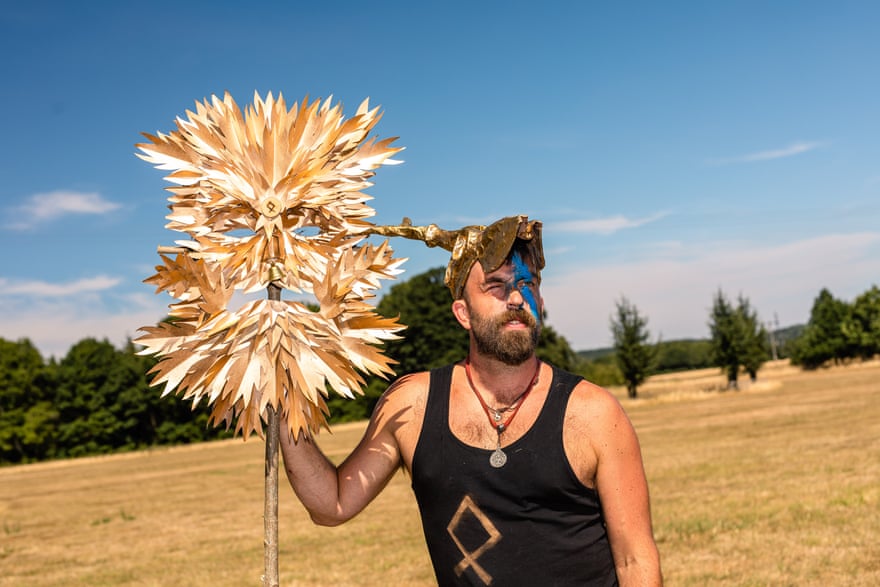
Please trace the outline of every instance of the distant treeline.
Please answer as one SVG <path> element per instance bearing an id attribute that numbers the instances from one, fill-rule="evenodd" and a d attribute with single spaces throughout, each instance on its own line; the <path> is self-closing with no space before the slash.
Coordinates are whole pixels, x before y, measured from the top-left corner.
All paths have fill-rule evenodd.
<path id="1" fill-rule="evenodd" d="M 208 425 L 208 408 L 204 404 L 195 406 L 175 395 L 161 396 L 162 389 L 150 386 L 147 372 L 158 362 L 154 357 L 138 356 L 131 342 L 119 350 L 109 342 L 87 338 L 75 344 L 63 358 L 46 360 L 28 339 L 10 342 L 0 338 L 0 464 L 21 463 L 98 454 L 230 437 L 232 433 Z M 615 363 L 612 348 L 577 353 L 578 357 L 565 359 L 566 343 L 549 327 L 541 349 L 546 359 L 577 372 L 602 385 L 620 385 L 623 381 Z M 704 340 L 662 341 L 658 372 L 709 367 L 709 342 Z M 386 384 L 379 380 L 370 380 L 365 397 L 354 401 L 332 396 L 329 402 L 333 421 L 366 419 Z M 455 350 L 429 346 L 429 352 L 442 360 L 456 360 Z M 402 359 L 405 369 L 416 369 L 416 363 L 409 365 L 399 348 L 406 343 L 402 341 L 389 350 Z"/>
<path id="2" fill-rule="evenodd" d="M 0 464 L 19 463 L 140 449 L 160 445 L 185 443 L 231 436 L 224 430 L 208 426 L 209 407 L 201 403 L 191 410 L 191 403 L 177 395 L 161 396 L 162 388 L 151 387 L 147 373 L 158 361 L 153 357 L 136 355 L 137 349 L 131 342 L 119 351 L 108 342 L 86 339 L 76 343 L 60 361 L 45 361 L 29 339 L 12 342 L 0 339 Z M 397 376 L 463 359 L 468 349 L 468 333 L 458 325 L 449 309 L 452 298 L 443 283 L 444 268 L 437 268 L 398 284 L 380 301 L 378 311 L 383 316 L 400 316 L 407 329 L 405 338 L 388 342 L 384 351 L 396 361 L 395 368 Z M 377 377 L 367 377 L 362 397 L 351 400 L 329 392 L 327 402 L 333 422 L 362 420 L 368 418 L 375 404 L 388 385 L 388 381 Z M 543 332 L 537 352 L 542 359 L 569 370 L 576 371 L 579 361 L 564 339 L 548 325 Z"/>
<path id="3" fill-rule="evenodd" d="M 22 463 L 209 440 L 232 436 L 224 428 L 208 427 L 209 407 L 189 402 L 174 394 L 162 398 L 162 389 L 150 386 L 148 372 L 156 363 L 155 357 L 139 356 L 132 342 L 117 350 L 111 343 L 88 338 L 76 343 L 61 360 L 45 360 L 29 340 L 9 341 L 0 338 L 0 464 Z M 773 331 L 768 337 L 767 352 L 809 368 L 880 355 L 880 290 L 874 286 L 851 303 L 836 299 L 825 289 L 815 300 L 808 325 Z M 443 268 L 437 268 L 394 286 L 378 305 L 379 314 L 399 317 L 408 328 L 404 337 L 386 344 L 386 353 L 396 360 L 397 376 L 462 359 L 467 351 L 467 333 L 455 322 L 449 309 L 450 296 L 443 284 Z M 600 385 L 621 385 L 625 383 L 612 348 L 575 353 L 553 328 L 546 324 L 536 352 L 542 359 L 579 374 Z M 712 342 L 708 340 L 659 341 L 653 373 L 713 367 Z M 352 401 L 330 393 L 331 422 L 366 419 L 389 382 L 375 377 L 367 379 L 363 397 Z"/>
<path id="4" fill-rule="evenodd" d="M 656 362 L 653 372 L 657 374 L 714 367 L 712 351 L 712 341 L 708 339 L 684 339 L 656 342 L 657 351 Z M 772 331 L 767 340 L 768 359 L 772 358 L 772 347 L 776 346 L 776 358 L 790 358 L 792 343 L 805 329 L 805 325 L 796 325 Z M 602 365 L 613 366 L 615 350 L 611 347 L 578 351 L 577 356 L 587 364 L 586 370 Z M 621 379 L 616 381 L 612 376 L 612 380 L 595 381 L 604 385 L 623 383 Z"/>
<path id="5" fill-rule="evenodd" d="M 26 339 L 14 343 L 0 338 L 0 464 L 21 463 L 139 449 L 160 445 L 188 443 L 227 436 L 226 431 L 207 427 L 208 410 L 204 407 L 192 411 L 190 404 L 175 397 L 161 397 L 161 389 L 149 387 L 146 372 L 157 362 L 151 357 L 137 356 L 131 343 L 119 351 L 110 342 L 85 339 L 74 345 L 62 359 L 45 361 L 37 349 Z"/>
<path id="6" fill-rule="evenodd" d="M 815 369 L 830 363 L 840 364 L 855 360 L 866 360 L 880 354 L 880 288 L 874 286 L 855 298 L 851 303 L 834 297 L 829 290 L 823 288 L 813 303 L 809 322 L 802 333 L 790 346 L 791 361 L 807 369 Z"/>
<path id="7" fill-rule="evenodd" d="M 874 285 L 850 302 L 835 297 L 824 287 L 814 300 L 807 325 L 796 325 L 767 333 L 767 358 L 786 358 L 805 369 L 816 369 L 831 364 L 844 364 L 852 361 L 867 360 L 880 354 L 880 288 Z M 708 339 L 661 341 L 656 344 L 657 350 L 656 361 L 652 372 L 661 373 L 717 366 L 712 353 L 712 341 Z M 598 349 L 578 352 L 578 357 L 582 362 L 579 372 L 591 375 L 592 380 L 603 385 L 622 384 L 622 379 L 616 371 L 614 347 Z"/>
<path id="8" fill-rule="evenodd" d="M 0 464 L 22 463 L 116 452 L 230 437 L 232 433 L 208 425 L 208 407 L 203 404 L 195 406 L 175 394 L 162 397 L 162 388 L 150 386 L 148 372 L 158 361 L 154 357 L 137 355 L 135 346 L 129 343 L 119 350 L 106 340 L 84 339 L 73 345 L 63 358 L 46 360 L 29 340 L 9 341 L 0 338 Z M 572 353 L 564 340 L 548 326 L 539 351 L 545 359 L 581 374 L 600 385 L 619 385 L 624 382 L 614 361 L 613 348 Z M 658 372 L 709 367 L 709 342 L 704 340 L 662 341 Z M 458 335 L 458 339 L 426 346 L 419 360 L 411 359 L 406 339 L 395 342 L 387 351 L 399 359 L 398 374 L 416 370 L 433 356 L 433 364 L 463 358 L 464 331 L 447 330 Z M 373 378 L 368 381 L 365 396 L 353 401 L 330 394 L 331 422 L 366 419 L 388 382 Z M 423 323 L 413 317 L 414 328 L 427 338 L 434 338 L 422 329 Z"/>
<path id="9" fill-rule="evenodd" d="M 683 339 L 671 341 L 661 341 L 656 344 L 657 350 L 657 357 L 654 371 L 658 373 L 712 367 L 711 356 L 711 342 L 707 339 Z M 611 347 L 582 351 L 578 351 L 578 356 L 586 362 L 599 364 L 606 363 L 610 364 L 614 362 L 615 349 Z"/>

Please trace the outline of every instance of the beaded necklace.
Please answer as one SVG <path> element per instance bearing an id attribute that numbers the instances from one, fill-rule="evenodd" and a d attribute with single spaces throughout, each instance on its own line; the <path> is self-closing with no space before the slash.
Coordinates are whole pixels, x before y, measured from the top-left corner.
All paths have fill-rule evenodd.
<path id="1" fill-rule="evenodd" d="M 497 431 L 497 444 L 489 459 L 490 465 L 495 468 L 503 467 L 507 461 L 507 455 L 501 448 L 501 435 L 510 425 L 528 395 L 534 388 L 539 378 L 541 361 L 536 358 L 536 367 L 534 375 L 525 390 L 519 394 L 509 406 L 498 409 L 489 407 L 475 386 L 471 374 L 469 356 L 465 361 L 466 376 L 471 389 L 476 396 L 492 426 Z M 508 411 L 512 412 L 508 418 L 502 421 L 502 415 Z"/>

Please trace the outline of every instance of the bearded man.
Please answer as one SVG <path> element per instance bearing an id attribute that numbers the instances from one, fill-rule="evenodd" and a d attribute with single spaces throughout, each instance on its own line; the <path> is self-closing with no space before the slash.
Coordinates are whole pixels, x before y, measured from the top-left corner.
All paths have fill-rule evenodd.
<path id="1" fill-rule="evenodd" d="M 457 238 L 445 280 L 454 297 L 452 313 L 471 336 L 465 361 L 400 378 L 382 395 L 360 444 L 338 468 L 329 462 L 310 438 L 282 440 L 282 452 L 290 484 L 316 524 L 337 526 L 359 513 L 379 492 L 402 465 L 410 475 L 438 585 L 661 585 L 659 556 L 652 532 L 648 490 L 637 436 L 618 401 L 605 390 L 537 359 L 535 354 L 543 313 L 539 274 L 544 266 L 540 222 L 512 216 L 487 227 L 465 227 Z"/>

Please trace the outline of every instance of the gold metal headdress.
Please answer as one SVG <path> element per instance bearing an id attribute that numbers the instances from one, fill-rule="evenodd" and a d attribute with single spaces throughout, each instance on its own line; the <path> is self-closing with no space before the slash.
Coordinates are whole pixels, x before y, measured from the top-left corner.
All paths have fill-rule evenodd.
<path id="1" fill-rule="evenodd" d="M 413 226 L 408 218 L 404 218 L 403 223 L 397 226 L 374 226 L 369 228 L 368 232 L 388 236 L 397 236 L 424 241 L 428 247 L 438 246 L 450 251 L 452 255 L 446 270 L 445 283 L 455 299 L 461 298 L 470 270 L 475 262 L 479 261 L 485 273 L 492 272 L 502 265 L 514 246 L 517 240 L 523 241 L 538 273 L 545 267 L 541 232 L 542 222 L 535 220 L 529 221 L 527 216 L 521 215 L 503 218 L 487 226 L 481 225 L 470 225 L 454 231 L 440 229 L 435 223 L 425 226 Z"/>

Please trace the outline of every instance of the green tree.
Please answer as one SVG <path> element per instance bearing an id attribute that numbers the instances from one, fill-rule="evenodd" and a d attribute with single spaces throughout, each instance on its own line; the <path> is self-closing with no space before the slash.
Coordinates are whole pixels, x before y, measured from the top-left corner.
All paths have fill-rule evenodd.
<path id="1" fill-rule="evenodd" d="M 148 374 L 158 361 L 154 356 L 137 356 L 138 348 L 129 340 L 121 352 L 129 368 L 142 376 L 127 381 L 119 390 L 119 405 L 122 411 L 122 417 L 129 423 L 125 446 L 134 447 L 174 444 L 185 444 L 214 439 L 231 437 L 233 433 L 221 428 L 212 428 L 209 423 L 210 408 L 205 402 L 195 405 L 174 393 L 163 395 L 164 387 L 152 387 L 149 382 L 153 376 Z"/>
<path id="2" fill-rule="evenodd" d="M 575 372 L 594 384 L 602 386 L 609 386 L 624 385 L 625 381 L 621 373 L 613 354 L 609 355 L 603 356 L 592 359 L 581 359 L 575 371 Z"/>
<path id="3" fill-rule="evenodd" d="M 855 299 L 850 309 L 842 320 L 841 329 L 845 342 L 847 354 L 852 357 L 866 360 L 872 358 L 880 352 L 880 289 L 875 285 Z"/>
<path id="4" fill-rule="evenodd" d="M 399 333 L 402 337 L 385 343 L 386 353 L 397 361 L 396 371 L 398 376 L 434 368 L 463 359 L 467 355 L 469 340 L 468 333 L 458 323 L 451 311 L 452 297 L 444 282 L 445 268 L 437 267 L 394 285 L 377 306 L 377 311 L 384 316 L 399 316 L 406 329 Z"/>
<path id="5" fill-rule="evenodd" d="M 157 444 L 173 444 L 229 436 L 225 431 L 207 427 L 207 406 L 196 406 L 195 411 L 190 403 L 175 396 L 162 397 L 160 388 L 150 388 L 147 370 L 155 364 L 154 358 L 137 356 L 135 347 L 130 341 L 124 349 L 118 350 L 108 342 L 88 338 L 75 343 L 58 365 L 57 374 L 58 383 L 55 404 L 59 417 L 56 452 L 49 456 L 72 457 L 140 448 Z"/>
<path id="6" fill-rule="evenodd" d="M 540 337 L 535 351 L 537 356 L 542 360 L 570 372 L 577 373 L 581 366 L 581 362 L 576 353 L 571 347 L 566 338 L 559 334 L 545 321 L 542 327 Z"/>
<path id="7" fill-rule="evenodd" d="M 615 314 L 610 317 L 610 326 L 613 337 L 616 361 L 626 383 L 628 396 L 636 399 L 638 386 L 642 384 L 653 371 L 657 356 L 657 347 L 649 342 L 650 334 L 647 328 L 647 318 L 641 316 L 636 306 L 625 297 L 623 296 L 615 302 L 616 308 Z"/>
<path id="8" fill-rule="evenodd" d="M 127 430 L 131 426 L 130 413 L 126 406 L 120 406 L 120 389 L 143 377 L 143 373 L 133 368 L 107 340 L 99 341 L 88 337 L 73 345 L 58 365 L 58 384 L 56 404 L 60 417 L 58 440 L 58 456 L 67 457 L 111 452 L 114 448 L 126 445 Z"/>
<path id="9" fill-rule="evenodd" d="M 427 271 L 395 284 L 382 298 L 377 306 L 378 313 L 383 316 L 399 318 L 406 328 L 398 334 L 399 338 L 384 342 L 384 353 L 395 361 L 393 379 L 411 373 L 434 368 L 462 359 L 467 354 L 468 336 L 455 319 L 451 311 L 452 298 L 444 283 L 445 268 L 439 267 Z M 380 397 L 390 382 L 377 376 L 369 376 L 367 380 L 363 397 L 353 401 L 334 394 L 330 395 L 327 402 L 333 421 L 350 421 L 368 418 Z"/>
<path id="10" fill-rule="evenodd" d="M 57 415 L 51 407 L 51 379 L 49 369 L 39 352 L 27 338 L 14 343 L 0 338 L 0 463 L 15 463 L 35 461 L 45 457 L 54 438 Z"/>
<path id="11" fill-rule="evenodd" d="M 769 355 L 769 347 L 767 330 L 759 319 L 757 311 L 751 307 L 749 300 L 740 294 L 736 311 L 737 317 L 740 323 L 742 339 L 741 343 L 742 349 L 741 363 L 753 383 L 757 378 L 758 369 L 767 361 Z"/>
<path id="12" fill-rule="evenodd" d="M 741 359 L 741 343 L 742 335 L 739 322 L 735 309 L 720 289 L 714 295 L 709 324 L 712 347 L 712 359 L 715 366 L 719 367 L 727 374 L 728 388 L 736 388 L 738 384 L 738 375 Z"/>
<path id="13" fill-rule="evenodd" d="M 845 361 L 850 355 L 843 326 L 849 319 L 851 309 L 847 303 L 834 297 L 827 288 L 823 288 L 813 302 L 809 320 L 801 335 L 791 345 L 791 359 L 794 364 L 800 365 L 806 369 L 815 369 L 831 361 L 838 363 Z"/>
<path id="14" fill-rule="evenodd" d="M 23 421 L 17 433 L 20 444 L 23 449 L 21 457 L 18 462 L 32 462 L 44 460 L 54 454 L 57 443 L 56 438 L 59 422 L 59 415 L 52 402 L 45 400 L 40 400 L 25 412 Z"/>
<path id="15" fill-rule="evenodd" d="M 60 362 L 44 362 L 36 348 L 27 339 L 13 343 L 0 339 L 0 463 L 15 463 L 110 452 L 156 445 L 198 441 L 231 436 L 229 432 L 208 427 L 208 406 L 194 406 L 173 396 L 162 397 L 160 389 L 150 387 L 146 373 L 156 362 L 155 358 L 136 355 L 136 349 L 130 340 L 122 350 L 116 350 L 109 342 L 85 339 L 74 345 Z"/>
<path id="16" fill-rule="evenodd" d="M 676 340 L 658 342 L 658 354 L 656 372 L 670 372 L 711 367 L 713 363 L 711 358 L 712 348 L 710 341 L 706 340 Z"/>
<path id="17" fill-rule="evenodd" d="M 754 382 L 757 377 L 757 372 L 769 356 L 766 330 L 746 297 L 739 295 L 737 306 L 732 305 L 720 289 L 714 297 L 709 323 L 711 338 L 713 363 L 725 371 L 728 381 L 728 388 L 736 389 L 738 385 L 738 376 L 740 368 L 744 368 Z"/>

